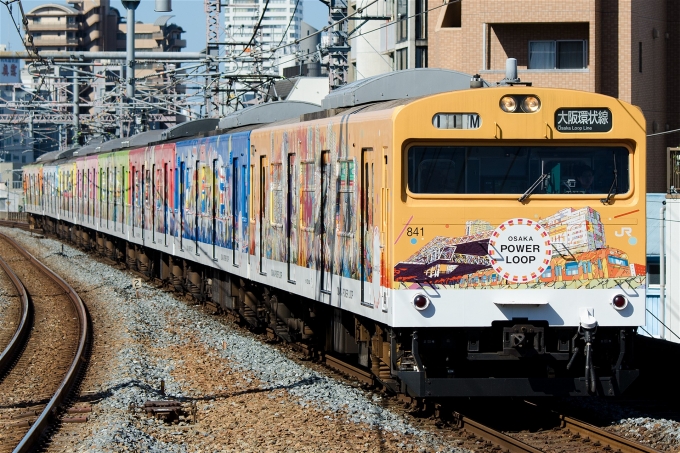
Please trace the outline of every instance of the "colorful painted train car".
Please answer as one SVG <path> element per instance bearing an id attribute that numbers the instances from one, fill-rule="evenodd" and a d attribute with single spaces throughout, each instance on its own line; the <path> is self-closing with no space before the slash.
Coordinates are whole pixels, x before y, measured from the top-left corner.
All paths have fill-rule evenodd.
<path id="1" fill-rule="evenodd" d="M 632 354 L 632 338 L 645 316 L 645 123 L 639 108 L 599 94 L 518 85 L 470 89 L 470 76 L 443 70 L 412 70 L 359 81 L 329 95 L 321 106 L 280 102 L 252 107 L 218 120 L 203 120 L 80 149 L 25 167 L 26 208 L 43 228 L 90 248 L 215 307 L 238 315 L 249 323 L 286 340 L 307 343 L 311 350 L 344 356 L 369 371 L 385 386 L 417 397 L 444 396 L 618 395 L 637 377 Z"/>

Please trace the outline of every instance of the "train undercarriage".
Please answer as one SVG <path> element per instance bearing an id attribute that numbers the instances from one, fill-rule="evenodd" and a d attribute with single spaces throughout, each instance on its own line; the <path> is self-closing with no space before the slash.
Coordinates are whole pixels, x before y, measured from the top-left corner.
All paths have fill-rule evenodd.
<path id="1" fill-rule="evenodd" d="M 633 363 L 633 339 L 636 329 L 614 327 L 585 329 L 573 327 L 552 328 L 545 323 L 523 319 L 500 322 L 481 328 L 438 328 L 426 329 L 392 328 L 369 319 L 274 288 L 250 282 L 226 272 L 189 261 L 86 228 L 46 217 L 33 216 L 30 221 L 45 232 L 128 268 L 160 286 L 170 289 L 208 307 L 215 313 L 223 313 L 257 331 L 266 332 L 269 337 L 298 345 L 312 358 L 324 360 L 330 365 L 341 363 L 340 371 L 359 370 L 367 383 L 383 386 L 386 390 L 416 398 L 432 398 L 490 396 L 613 396 L 623 393 L 639 375 Z"/>

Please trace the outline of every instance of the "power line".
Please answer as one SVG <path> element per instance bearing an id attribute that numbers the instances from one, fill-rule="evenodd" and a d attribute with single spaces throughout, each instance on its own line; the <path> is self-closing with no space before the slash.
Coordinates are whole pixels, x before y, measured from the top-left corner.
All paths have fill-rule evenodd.
<path id="1" fill-rule="evenodd" d="M 680 129 L 675 129 L 673 130 L 667 131 L 655 133 L 649 134 L 647 134 L 647 137 L 662 135 L 671 134 L 671 133 L 680 132 Z"/>
<path id="2" fill-rule="evenodd" d="M 248 43 L 244 48 L 239 56 L 243 55 L 244 52 L 245 54 L 246 49 L 248 49 L 254 40 L 260 27 L 266 13 L 270 0 L 266 0 L 262 13 L 253 31 L 253 33 Z"/>
<path id="3" fill-rule="evenodd" d="M 334 23 L 329 25 L 318 31 L 296 41 L 294 44 L 300 43 L 299 42 L 312 37 L 318 34 L 326 31 L 334 25 L 346 20 L 357 14 L 362 12 L 363 10 L 357 10 L 356 12 L 349 15 L 344 18 L 339 20 Z M 453 0 L 451 1 L 416 14 L 411 15 L 401 20 L 407 20 L 430 12 L 451 4 L 460 2 L 462 0 Z M 372 30 L 360 33 L 351 37 L 354 38 L 361 37 L 390 26 L 396 26 L 399 21 L 391 21 Z M 379 0 L 375 0 L 365 6 L 364 9 L 365 9 L 377 2 Z M 283 64 L 296 60 L 297 56 L 295 58 L 278 63 Z M 292 45 L 293 44 L 287 44 L 272 50 L 276 50 Z"/>

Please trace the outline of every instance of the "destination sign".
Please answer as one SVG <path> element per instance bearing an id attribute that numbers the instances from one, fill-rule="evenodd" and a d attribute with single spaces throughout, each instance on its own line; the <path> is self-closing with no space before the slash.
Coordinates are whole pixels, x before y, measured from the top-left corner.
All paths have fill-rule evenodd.
<path id="1" fill-rule="evenodd" d="M 567 133 L 608 132 L 612 129 L 612 116 L 611 111 L 607 108 L 561 108 L 556 110 L 555 115 L 555 128 L 558 132 Z"/>
<path id="2" fill-rule="evenodd" d="M 550 236 L 544 228 L 536 221 L 524 218 L 515 218 L 505 222 L 495 229 L 489 241 L 488 250 L 491 265 L 501 278 L 513 283 L 526 283 L 537 279 L 545 270 L 549 266 L 552 252 L 551 247 Z"/>
<path id="3" fill-rule="evenodd" d="M 433 118 L 433 125 L 439 129 L 479 129 L 481 126 L 481 118 L 479 114 L 475 113 L 436 113 Z"/>

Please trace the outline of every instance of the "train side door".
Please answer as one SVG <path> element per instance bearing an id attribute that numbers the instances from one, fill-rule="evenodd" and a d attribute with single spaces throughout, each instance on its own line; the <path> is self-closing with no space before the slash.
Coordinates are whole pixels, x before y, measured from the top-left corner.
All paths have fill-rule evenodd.
<path id="1" fill-rule="evenodd" d="M 99 220 L 98 223 L 99 228 L 103 228 L 103 220 L 105 211 L 104 204 L 104 186 L 105 180 L 104 169 L 100 166 L 98 170 L 99 176 L 98 195 L 97 210 L 98 208 L 97 216 Z"/>
<path id="2" fill-rule="evenodd" d="M 118 180 L 117 167 L 114 165 L 113 170 L 112 182 L 113 182 L 111 193 L 112 202 L 113 206 L 113 214 L 112 218 L 113 222 L 113 230 L 116 231 L 116 226 L 118 219 L 118 209 L 119 211 L 118 203 L 118 199 L 117 194 L 119 189 Z"/>
<path id="3" fill-rule="evenodd" d="M 375 197 L 374 184 L 374 154 L 372 149 L 368 148 L 362 149 L 361 172 L 360 226 L 360 268 L 361 290 L 361 304 L 374 306 L 373 289 L 373 270 L 374 240 L 373 228 L 374 222 L 374 201 Z"/>
<path id="4" fill-rule="evenodd" d="M 179 188 L 179 228 L 180 250 L 183 250 L 184 225 L 185 219 L 185 208 L 186 210 L 185 201 L 186 197 L 185 190 L 185 174 L 186 170 L 185 161 L 180 161 Z"/>
<path id="5" fill-rule="evenodd" d="M 232 158 L 232 197 L 231 204 L 232 208 L 231 213 L 231 227 L 232 233 L 231 237 L 232 259 L 232 263 L 235 267 L 240 265 L 240 244 L 241 240 L 240 229 L 240 219 L 241 215 L 240 208 L 240 192 L 241 186 L 239 166 L 239 158 Z"/>
<path id="6" fill-rule="evenodd" d="M 129 171 L 126 170 L 125 166 L 121 166 L 121 189 L 120 193 L 121 199 L 121 229 L 122 233 L 125 233 L 125 228 L 126 222 L 129 217 L 129 208 L 127 202 L 127 193 L 129 185 Z M 128 176 L 128 179 L 126 179 L 126 172 Z"/>
<path id="7" fill-rule="evenodd" d="M 212 159 L 212 169 L 211 192 L 212 196 L 211 214 L 212 226 L 211 231 L 212 259 L 217 260 L 216 252 L 217 232 L 217 210 L 219 193 L 217 185 L 218 181 L 218 159 Z"/>
<path id="8" fill-rule="evenodd" d="M 141 215 L 141 227 L 140 225 L 142 243 L 145 238 L 146 217 L 149 208 L 148 203 L 148 182 L 147 184 L 149 170 L 147 170 L 145 165 L 142 166 L 141 183 L 141 207 L 140 211 Z"/>
<path id="9" fill-rule="evenodd" d="M 332 172 L 330 158 L 330 151 L 322 151 L 321 158 L 321 170 L 320 174 L 321 180 L 321 193 L 320 216 L 319 222 L 320 228 L 320 252 L 321 292 L 330 294 L 331 282 L 331 262 L 332 258 L 330 252 L 333 246 L 329 241 L 333 236 L 333 222 L 334 216 L 329 211 L 331 180 Z"/>
<path id="10" fill-rule="evenodd" d="M 131 179 L 132 177 L 131 186 L 131 214 L 130 212 L 131 220 L 131 232 L 133 239 L 135 236 L 136 216 L 138 211 L 137 207 L 138 187 L 138 172 L 135 166 L 132 166 Z"/>
<path id="11" fill-rule="evenodd" d="M 266 156 L 261 156 L 260 159 L 259 210 L 259 267 L 260 273 L 266 275 L 264 267 L 264 261 L 266 245 L 265 246 L 266 235 L 265 231 L 269 227 L 268 223 L 267 194 L 267 180 L 268 164 Z"/>
<path id="12" fill-rule="evenodd" d="M 166 161 L 163 165 L 163 226 L 162 226 L 164 241 L 164 245 L 167 246 L 168 244 L 168 238 L 167 240 L 169 223 L 168 214 L 168 188 L 169 184 L 168 173 L 168 165 Z"/>
<path id="13" fill-rule="evenodd" d="M 298 237 L 298 214 L 299 200 L 297 186 L 297 180 L 295 170 L 295 154 L 288 154 L 287 179 L 287 202 L 286 217 L 287 221 L 286 242 L 287 276 L 289 282 L 295 283 L 295 266 L 297 265 Z"/>
<path id="14" fill-rule="evenodd" d="M 195 253 L 198 257 L 199 253 L 199 213 L 200 209 L 199 198 L 200 191 L 199 180 L 199 172 L 200 160 L 195 160 L 193 193 L 194 211 L 194 223 L 193 227 L 194 241 Z"/>

